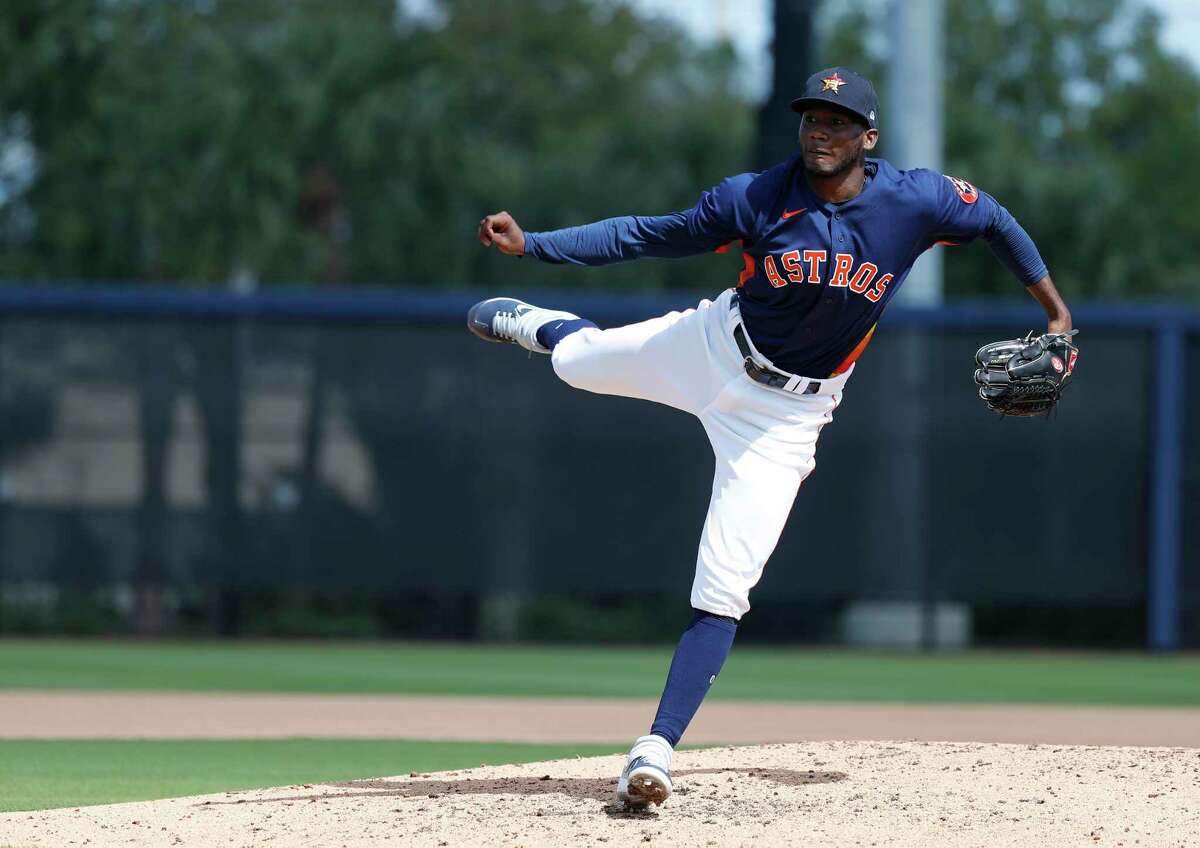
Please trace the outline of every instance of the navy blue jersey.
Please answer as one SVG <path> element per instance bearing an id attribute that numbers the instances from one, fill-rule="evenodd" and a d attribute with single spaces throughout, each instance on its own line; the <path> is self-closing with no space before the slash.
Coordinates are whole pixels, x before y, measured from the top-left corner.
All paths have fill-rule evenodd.
<path id="1" fill-rule="evenodd" d="M 962 244 L 983 236 L 1023 283 L 1030 286 L 1047 275 L 1046 267 L 1027 234 L 995 199 L 965 181 L 923 169 L 899 171 L 882 159 L 867 159 L 868 180 L 859 196 L 839 204 L 827 203 L 812 192 L 805 178 L 800 154 L 766 171 L 729 177 L 704 194 L 692 209 L 662 216 L 627 216 L 550 232 L 526 233 L 525 253 L 547 262 L 598 265 L 642 257 L 679 257 L 717 250 L 740 241 L 745 265 L 738 282 L 741 314 L 755 347 L 780 369 L 805 376 L 827 376 L 845 369 L 863 349 L 886 305 L 899 289 L 919 255 L 936 244 Z"/>

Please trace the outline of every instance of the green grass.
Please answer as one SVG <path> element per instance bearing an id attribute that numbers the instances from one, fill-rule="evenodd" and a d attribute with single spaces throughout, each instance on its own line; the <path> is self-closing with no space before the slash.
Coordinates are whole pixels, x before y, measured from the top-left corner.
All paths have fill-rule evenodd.
<path id="1" fill-rule="evenodd" d="M 123 690 L 150 690 L 630 697 L 658 697 L 670 660 L 670 648 L 589 648 L 445 644 L 110 642 L 0 640 L 0 688 L 57 688 Z M 1200 656 L 1119 654 L 962 653 L 939 655 L 889 654 L 736 647 L 711 697 L 728 699 L 1052 703 L 1200 706 Z"/>
<path id="2" fill-rule="evenodd" d="M 264 741 L 134 741 L 88 740 L 41 741 L 29 740 L 0 741 L 0 812 L 55 808 L 156 799 L 273 786 L 326 782 L 472 767 L 614 753 L 609 746 L 583 746 L 381 740 L 333 740 L 291 739 Z"/>

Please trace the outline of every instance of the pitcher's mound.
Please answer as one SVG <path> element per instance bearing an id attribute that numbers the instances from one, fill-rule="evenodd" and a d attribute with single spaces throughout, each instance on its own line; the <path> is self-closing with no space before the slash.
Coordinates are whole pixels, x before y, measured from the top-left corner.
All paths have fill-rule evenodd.
<path id="1" fill-rule="evenodd" d="M 550 846 L 646 844 L 664 846 L 988 846 L 1176 846 L 1200 844 L 1200 750 L 1183 748 L 1070 747 L 905 742 L 829 742 L 679 751 L 673 771 L 675 794 L 661 807 L 634 813 L 614 804 L 613 793 L 624 755 L 244 792 L 162 801 L 0 816 L 0 844 L 120 846 L 306 845 L 310 846 Z"/>

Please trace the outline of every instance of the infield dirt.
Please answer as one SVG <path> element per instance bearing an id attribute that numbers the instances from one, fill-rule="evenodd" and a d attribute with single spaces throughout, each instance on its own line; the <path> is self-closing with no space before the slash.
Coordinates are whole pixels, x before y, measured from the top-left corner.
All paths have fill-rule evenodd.
<path id="1" fill-rule="evenodd" d="M 643 733 L 657 702 L 650 699 L 621 699 L 235 693 L 108 692 L 57 690 L 0 690 L 0 739 L 149 739 L 382 738 L 584 744 L 611 744 L 618 750 Z M 1200 708 L 1185 708 L 1010 704 L 915 704 L 740 701 L 715 699 L 705 705 L 689 729 L 685 742 L 698 745 L 892 739 L 934 741 L 1200 747 Z"/>
<path id="2" fill-rule="evenodd" d="M 556 846 L 593 844 L 683 846 L 988 846 L 1192 846 L 1200 844 L 1200 750 L 1184 748 L 1085 747 L 909 742 L 822 742 L 682 751 L 675 762 L 676 793 L 663 807 L 640 813 L 627 812 L 611 802 L 620 755 L 320 785 L 306 785 L 163 801 L 0 815 L 0 843 L 24 846 L 178 846 L 251 845 L 300 846 Z"/>

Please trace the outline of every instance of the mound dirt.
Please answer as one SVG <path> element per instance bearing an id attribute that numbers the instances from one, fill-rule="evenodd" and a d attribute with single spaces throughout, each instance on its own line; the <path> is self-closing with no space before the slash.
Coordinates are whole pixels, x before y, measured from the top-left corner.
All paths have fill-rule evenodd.
<path id="1" fill-rule="evenodd" d="M 595 844 L 681 846 L 972 846 L 1200 846 L 1200 750 L 1186 748 L 1084 747 L 914 742 L 822 742 L 682 751 L 675 760 L 676 793 L 661 807 L 642 812 L 626 811 L 612 801 L 620 755 L 358 781 L 340 784 L 295 786 L 152 802 L 0 815 L 0 844 L 23 846 L 216 846 L 220 845 L 327 846 L 557 846 Z"/>

